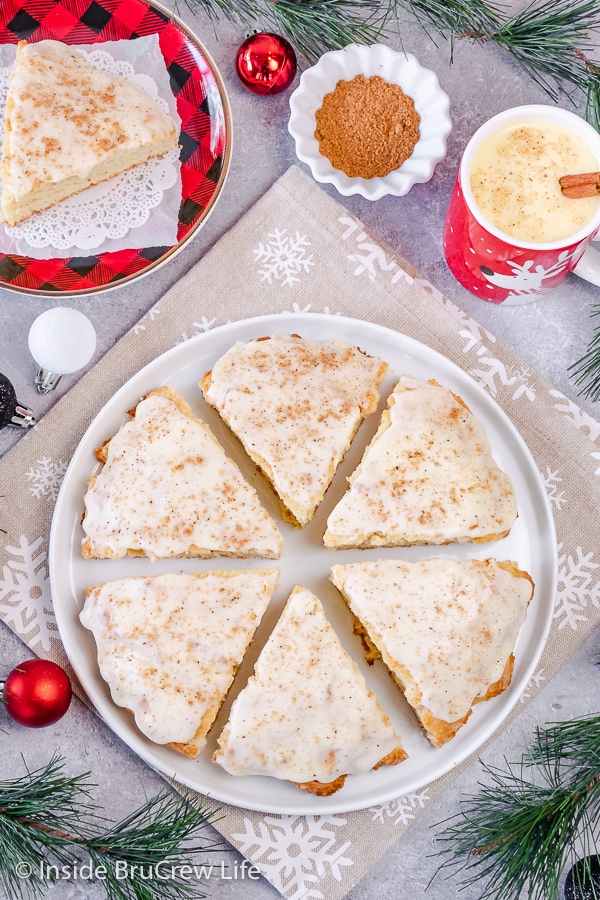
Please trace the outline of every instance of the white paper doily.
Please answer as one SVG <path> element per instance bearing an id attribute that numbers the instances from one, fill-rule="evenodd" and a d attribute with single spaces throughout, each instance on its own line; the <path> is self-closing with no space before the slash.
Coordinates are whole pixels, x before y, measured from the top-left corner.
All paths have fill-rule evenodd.
<path id="1" fill-rule="evenodd" d="M 3 226 L 0 230 L 0 251 L 42 258 L 71 255 L 78 252 L 102 252 L 149 246 L 169 246 L 177 242 L 178 214 L 181 196 L 179 151 L 175 148 L 160 158 L 153 159 L 67 199 L 15 226 Z M 155 35 L 134 41 L 107 42 L 98 47 L 75 47 L 93 65 L 105 72 L 123 77 L 140 85 L 174 118 L 176 126 L 180 124 L 164 63 Z M 5 103 L 11 66 L 4 66 L 0 71 L 0 140 L 3 132 Z M 157 80 L 148 74 L 148 69 L 152 70 Z M 156 68 L 157 54 L 161 64 Z"/>

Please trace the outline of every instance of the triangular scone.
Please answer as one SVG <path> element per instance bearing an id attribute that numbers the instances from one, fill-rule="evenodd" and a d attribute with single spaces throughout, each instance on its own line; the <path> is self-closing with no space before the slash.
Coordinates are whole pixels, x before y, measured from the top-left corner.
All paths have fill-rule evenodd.
<path id="1" fill-rule="evenodd" d="M 13 225 L 66 198 L 177 146 L 178 136 L 172 119 L 144 89 L 120 76 L 110 75 L 92 66 L 81 54 L 58 41 L 46 40 L 37 43 L 19 42 L 15 64 L 9 79 L 3 147 L 1 217 L 3 222 Z"/>
<path id="2" fill-rule="evenodd" d="M 327 796 L 342 788 L 347 774 L 360 774 L 385 764 L 394 765 L 407 757 L 388 718 L 382 710 L 355 663 L 347 654 L 326 618 L 320 601 L 305 588 L 295 587 L 283 613 L 257 661 L 254 674 L 234 702 L 228 722 L 218 740 L 219 747 L 212 759 L 232 775 L 265 775 L 290 781 L 303 789 L 321 796 Z"/>
<path id="3" fill-rule="evenodd" d="M 208 557 L 217 556 L 279 558 L 282 545 L 281 536 L 275 524 L 261 504 L 255 490 L 245 482 L 239 469 L 227 456 L 205 423 L 195 417 L 187 403 L 171 388 L 162 388 L 149 393 L 136 407 L 134 419 L 124 424 L 114 437 L 96 453 L 105 464 L 101 472 L 91 478 L 84 500 L 85 511 L 82 524 L 85 535 L 81 549 L 85 558 L 120 558 L 126 556 L 145 556 L 155 559 L 171 557 Z"/>
<path id="4" fill-rule="evenodd" d="M 484 429 L 461 399 L 435 382 L 426 382 L 404 375 L 391 395 L 378 430 L 365 452 L 360 465 L 350 477 L 348 491 L 330 514 L 324 539 L 325 546 L 336 549 L 403 546 L 418 544 L 444 544 L 456 542 L 485 542 L 506 536 L 514 523 L 517 513 L 516 499 L 510 479 L 495 463 Z"/>
<path id="5" fill-rule="evenodd" d="M 355 631 L 361 635 L 369 649 L 368 658 L 381 657 L 413 708 L 430 742 L 437 748 L 451 739 L 470 716 L 473 704 L 497 696 L 510 685 L 514 662 L 513 649 L 533 593 L 533 582 L 529 574 L 518 569 L 515 563 L 491 559 L 459 561 L 444 559 L 429 559 L 418 562 L 387 560 L 333 566 L 331 580 L 340 591 L 356 618 Z"/>
<path id="6" fill-rule="evenodd" d="M 296 335 L 275 335 L 247 343 L 236 343 L 203 378 L 200 385 L 206 400 L 216 409 L 272 484 L 282 503 L 284 517 L 301 527 L 310 521 L 364 417 L 375 411 L 379 398 L 378 389 L 388 365 L 343 342 L 334 340 L 322 343 L 303 339 Z"/>
<path id="7" fill-rule="evenodd" d="M 203 747 L 210 729 L 277 585 L 279 570 L 222 571 L 123 578 L 88 589 L 84 608 L 80 615 L 81 623 L 93 632 L 97 647 L 100 673 L 109 686 L 114 702 L 132 712 L 139 730 L 156 743 L 169 744 L 185 756 L 195 757 Z"/>

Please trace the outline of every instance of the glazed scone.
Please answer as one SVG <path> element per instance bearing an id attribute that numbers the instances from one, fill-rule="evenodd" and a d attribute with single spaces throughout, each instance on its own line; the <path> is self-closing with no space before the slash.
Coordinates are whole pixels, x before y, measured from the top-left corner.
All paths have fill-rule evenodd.
<path id="1" fill-rule="evenodd" d="M 340 591 L 355 617 L 355 631 L 363 637 L 368 649 L 368 659 L 381 657 L 414 710 L 430 742 L 437 747 L 450 740 L 467 721 L 475 703 L 492 698 L 506 689 L 511 681 L 514 661 L 513 650 L 535 588 L 530 575 L 518 569 L 515 563 L 491 559 L 458 561 L 447 559 L 430 559 L 418 562 L 388 560 L 332 566 L 331 580 Z"/>
<path id="2" fill-rule="evenodd" d="M 200 752 L 248 646 L 276 588 L 279 573 L 276 569 L 228 572 L 223 571 L 124 578 L 89 588 L 80 618 L 83 625 L 92 631 L 97 647 L 100 673 L 109 686 L 115 704 L 130 709 L 141 732 L 157 744 L 168 744 L 185 756 L 194 757 Z"/>
<path id="3" fill-rule="evenodd" d="M 276 525 L 262 506 L 255 490 L 247 484 L 237 466 L 230 460 L 205 423 L 195 417 L 187 403 L 172 388 L 162 388 L 151 392 L 136 406 L 134 418 L 122 426 L 115 436 L 96 453 L 105 464 L 99 474 L 91 478 L 84 502 L 82 553 L 85 558 L 120 558 L 126 556 L 146 556 L 155 560 L 170 557 L 207 557 L 217 556 L 279 558 L 283 541 Z"/>
<path id="4" fill-rule="evenodd" d="M 361 463 L 349 479 L 349 489 L 330 514 L 324 539 L 325 546 L 336 549 L 404 546 L 418 544 L 444 544 L 458 542 L 485 542 L 506 537 L 517 516 L 516 498 L 510 478 L 496 465 L 483 427 L 460 398 L 435 382 L 426 382 L 404 375 L 391 395 L 378 430 L 363 456 Z"/>
<path id="5" fill-rule="evenodd" d="M 341 788 L 347 775 L 364 773 L 385 764 L 397 764 L 407 757 L 389 721 L 353 660 L 347 654 L 325 615 L 320 601 L 307 589 L 297 586 L 291 594 L 285 609 L 256 663 L 254 674 L 233 704 L 228 722 L 218 740 L 219 747 L 212 759 L 232 775 L 265 775 L 289 781 L 303 789 L 321 796 L 328 796 Z"/>
<path id="6" fill-rule="evenodd" d="M 296 335 L 274 335 L 247 343 L 237 343 L 218 360 L 211 372 L 206 373 L 200 384 L 205 398 L 219 413 L 272 484 L 282 503 L 284 517 L 302 527 L 310 521 L 365 416 L 375 412 L 379 398 L 378 389 L 388 365 L 341 341 L 317 342 L 303 339 Z"/>
<path id="7" fill-rule="evenodd" d="M 2 179 L 1 217 L 3 222 L 13 225 L 50 206 L 97 183 L 108 179 L 155 156 L 159 156 L 178 146 L 178 137 L 173 120 L 144 89 L 122 77 L 108 74 L 94 67 L 77 51 L 58 41 L 44 40 L 37 43 L 19 42 L 14 67 L 9 78 L 1 171 Z"/>

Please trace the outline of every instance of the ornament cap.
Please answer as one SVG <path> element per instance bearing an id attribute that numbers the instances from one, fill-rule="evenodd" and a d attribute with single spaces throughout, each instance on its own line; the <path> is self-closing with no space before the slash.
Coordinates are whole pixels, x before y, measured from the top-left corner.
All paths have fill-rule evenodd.
<path id="1" fill-rule="evenodd" d="M 35 384 L 39 393 L 45 394 L 56 389 L 57 386 L 61 379 L 62 375 L 51 371 L 41 366 L 39 366 L 36 373 L 35 380 Z"/>
<path id="2" fill-rule="evenodd" d="M 18 427 L 27 428 L 35 424 L 36 420 L 31 409 L 17 402 L 15 409 L 9 424 Z"/>
<path id="3" fill-rule="evenodd" d="M 36 423 L 32 410 L 20 403 L 17 399 L 13 385 L 7 377 L 0 373 L 0 428 L 9 425 L 26 428 Z"/>

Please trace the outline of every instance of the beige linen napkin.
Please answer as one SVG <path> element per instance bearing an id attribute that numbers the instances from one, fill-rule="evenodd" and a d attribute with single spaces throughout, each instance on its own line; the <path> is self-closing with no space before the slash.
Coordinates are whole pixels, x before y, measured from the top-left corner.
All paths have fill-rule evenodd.
<path id="1" fill-rule="evenodd" d="M 509 350 L 446 299 L 299 170 L 292 167 L 216 246 L 88 373 L 0 463 L 0 495 L 4 495 L 1 539 L 0 616 L 36 653 L 66 664 L 54 619 L 48 581 L 47 546 L 53 506 L 69 459 L 92 418 L 131 375 L 174 344 L 232 320 L 285 311 L 346 315 L 382 324 L 424 342 L 468 371 L 506 411 L 526 441 L 542 474 L 555 516 L 558 535 L 559 581 L 552 631 L 541 662 L 521 701 L 525 703 L 561 668 L 600 621 L 600 562 L 594 547 L 600 503 L 600 425 L 528 368 Z M 456 770 L 435 783 L 413 794 L 360 812 L 319 816 L 267 815 L 224 806 L 217 827 L 288 898 L 341 898 L 357 883 L 435 796 L 453 780 Z"/>

